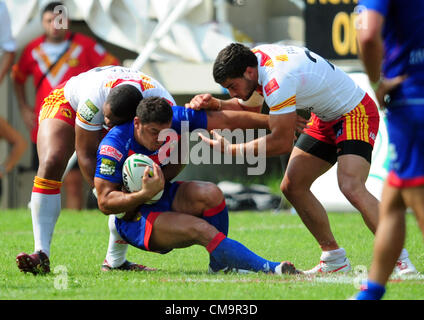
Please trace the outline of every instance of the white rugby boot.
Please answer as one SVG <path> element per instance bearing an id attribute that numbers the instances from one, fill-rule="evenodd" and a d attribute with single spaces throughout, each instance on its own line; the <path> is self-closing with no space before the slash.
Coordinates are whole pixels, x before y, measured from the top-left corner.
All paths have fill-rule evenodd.
<path id="1" fill-rule="evenodd" d="M 326 274 L 333 273 L 346 273 L 351 270 L 351 266 L 349 261 L 343 248 L 338 248 L 340 249 L 329 251 L 323 251 L 320 259 L 320 263 L 312 269 L 302 272 L 306 275 Z"/>
<path id="2" fill-rule="evenodd" d="M 406 249 L 402 249 L 401 255 L 400 256 L 396 263 L 394 270 L 394 274 L 400 276 L 405 275 L 418 274 L 418 272 L 414 265 L 412 263 L 409 258 L 409 255 Z"/>

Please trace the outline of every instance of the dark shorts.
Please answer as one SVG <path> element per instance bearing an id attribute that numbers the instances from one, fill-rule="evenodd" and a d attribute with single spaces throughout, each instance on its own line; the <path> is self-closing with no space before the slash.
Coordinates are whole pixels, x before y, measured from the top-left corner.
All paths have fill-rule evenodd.
<path id="1" fill-rule="evenodd" d="M 336 145 L 332 145 L 321 141 L 313 137 L 306 134 L 301 134 L 297 141 L 295 146 L 302 150 L 334 165 L 337 161 L 338 156 L 349 154 L 353 154 L 358 155 L 366 159 L 371 164 L 372 153 L 373 147 L 368 143 L 361 141 L 353 140 L 355 141 L 343 141 Z"/>

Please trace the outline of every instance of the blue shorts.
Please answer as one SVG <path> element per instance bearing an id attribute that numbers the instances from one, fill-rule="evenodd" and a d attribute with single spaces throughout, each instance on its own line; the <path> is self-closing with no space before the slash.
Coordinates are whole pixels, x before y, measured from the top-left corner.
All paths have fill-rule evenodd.
<path id="1" fill-rule="evenodd" d="M 149 242 L 155 219 L 163 212 L 172 211 L 172 203 L 179 186 L 182 183 L 178 182 L 168 183 L 165 186 L 163 194 L 160 200 L 154 204 L 148 205 L 142 205 L 139 210 L 141 217 L 136 221 L 125 221 L 122 219 L 115 219 L 116 228 L 120 236 L 131 245 L 143 250 L 150 251 L 149 246 Z M 162 252 L 160 253 L 165 253 L 170 251 Z"/>
<path id="2" fill-rule="evenodd" d="M 405 105 L 403 106 L 389 107 L 387 110 L 387 127 L 389 139 L 390 170 L 387 181 L 391 186 L 400 188 L 424 186 L 424 105 Z"/>

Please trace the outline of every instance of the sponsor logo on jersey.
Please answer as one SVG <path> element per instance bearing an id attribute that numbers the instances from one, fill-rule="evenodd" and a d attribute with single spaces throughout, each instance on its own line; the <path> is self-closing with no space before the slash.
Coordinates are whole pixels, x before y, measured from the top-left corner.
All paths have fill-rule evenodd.
<path id="1" fill-rule="evenodd" d="M 140 75 L 140 77 L 143 81 L 150 82 L 153 80 L 149 77 L 145 75 Z"/>
<path id="2" fill-rule="evenodd" d="M 278 61 L 288 61 L 288 56 L 284 54 L 283 55 L 279 55 L 274 58 Z"/>
<path id="3" fill-rule="evenodd" d="M 61 109 L 61 112 L 62 116 L 70 119 L 72 118 L 72 114 L 70 110 L 68 109 Z"/>
<path id="4" fill-rule="evenodd" d="M 91 100 L 88 99 L 82 106 L 78 111 L 78 112 L 82 119 L 83 119 L 89 122 L 92 120 L 99 110 L 91 101 Z"/>
<path id="5" fill-rule="evenodd" d="M 123 155 L 120 151 L 113 147 L 108 145 L 102 145 L 99 154 L 101 155 L 105 155 L 113 158 L 119 161 L 122 159 Z"/>
<path id="6" fill-rule="evenodd" d="M 264 89 L 267 96 L 268 96 L 278 89 L 279 89 L 279 86 L 275 78 L 274 78 L 268 82 L 265 86 Z"/>
<path id="7" fill-rule="evenodd" d="M 145 91 L 146 90 L 155 88 L 156 87 L 152 84 L 144 81 L 143 80 L 141 84 L 142 90 L 143 91 Z"/>
<path id="8" fill-rule="evenodd" d="M 100 174 L 104 175 L 111 176 L 115 173 L 116 167 L 116 162 L 112 160 L 104 158 L 102 158 L 101 163 L 100 170 Z"/>
<path id="9" fill-rule="evenodd" d="M 69 59 L 67 63 L 68 63 L 69 67 L 75 67 L 79 65 L 79 60 L 76 58 L 72 58 L 70 59 Z"/>
<path id="10" fill-rule="evenodd" d="M 336 138 L 340 138 L 338 137 L 342 136 L 343 132 L 343 122 L 341 121 L 337 122 L 333 127 L 333 129 L 336 135 Z"/>

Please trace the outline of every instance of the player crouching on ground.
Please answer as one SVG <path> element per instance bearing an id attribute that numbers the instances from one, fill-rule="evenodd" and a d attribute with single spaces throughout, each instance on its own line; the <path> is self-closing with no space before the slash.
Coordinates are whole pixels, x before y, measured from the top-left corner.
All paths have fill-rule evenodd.
<path id="1" fill-rule="evenodd" d="M 101 142 L 97 156 L 97 164 L 94 182 L 98 195 L 99 208 L 105 215 L 115 215 L 126 211 L 125 217 L 120 218 L 114 217 L 110 226 L 115 227 L 120 236 L 133 246 L 143 250 L 161 253 L 166 253 L 175 248 L 185 248 L 196 244 L 204 246 L 210 255 L 209 271 L 216 272 L 222 270 L 241 270 L 282 274 L 294 274 L 299 273 L 291 262 L 272 262 L 257 255 L 238 242 L 227 237 L 228 229 L 228 212 L 222 192 L 215 184 L 207 182 L 166 182 L 160 163 L 154 163 L 153 176 L 150 177 L 147 169 L 142 179 L 143 188 L 139 192 L 128 193 L 122 192 L 122 168 L 126 158 L 133 153 L 140 153 L 154 158 L 163 143 L 158 141 L 159 131 L 171 128 L 173 112 L 168 102 L 160 98 L 145 98 L 139 104 L 133 123 L 120 125 L 112 129 Z M 163 194 L 160 200 L 153 204 L 144 204 L 162 190 Z M 108 150 L 116 149 L 112 156 L 101 154 L 102 146 L 108 146 Z"/>

